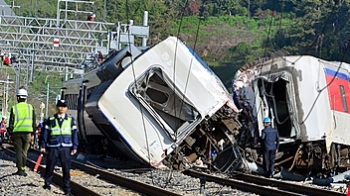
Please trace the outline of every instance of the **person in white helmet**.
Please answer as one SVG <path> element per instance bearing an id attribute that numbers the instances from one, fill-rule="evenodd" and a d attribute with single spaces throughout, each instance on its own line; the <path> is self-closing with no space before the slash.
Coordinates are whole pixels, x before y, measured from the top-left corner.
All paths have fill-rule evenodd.
<path id="1" fill-rule="evenodd" d="M 8 132 L 13 141 L 16 154 L 16 165 L 18 169 L 13 175 L 27 176 L 25 169 L 26 162 L 27 158 L 28 148 L 29 150 L 31 140 L 34 138 L 35 130 L 35 112 L 32 105 L 25 102 L 27 101 L 28 93 L 26 89 L 20 88 L 16 94 L 18 103 L 12 106 L 10 114 Z"/>

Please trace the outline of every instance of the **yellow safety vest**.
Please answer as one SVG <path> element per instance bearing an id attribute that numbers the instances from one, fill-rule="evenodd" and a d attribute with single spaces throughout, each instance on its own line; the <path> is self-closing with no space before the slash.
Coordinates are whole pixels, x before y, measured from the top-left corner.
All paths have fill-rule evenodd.
<path id="1" fill-rule="evenodd" d="M 63 120 L 62 125 L 60 128 L 57 118 L 56 120 L 55 117 L 51 117 L 50 120 L 55 120 L 55 125 L 54 127 L 50 127 L 51 129 L 51 136 L 66 135 L 71 135 L 72 133 L 71 125 L 72 123 L 72 118 L 70 117 L 68 117 L 68 120 Z"/>
<path id="2" fill-rule="evenodd" d="M 28 104 L 24 102 L 20 102 L 13 106 L 12 109 L 15 117 L 14 120 L 14 126 L 13 133 L 24 132 L 26 133 L 33 132 L 33 108 L 31 104 Z"/>

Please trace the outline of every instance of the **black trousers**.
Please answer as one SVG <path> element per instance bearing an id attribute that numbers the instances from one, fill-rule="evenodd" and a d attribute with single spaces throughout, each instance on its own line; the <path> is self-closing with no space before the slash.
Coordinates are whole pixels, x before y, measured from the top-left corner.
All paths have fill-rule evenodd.
<path id="1" fill-rule="evenodd" d="M 263 162 L 264 170 L 266 177 L 271 177 L 273 174 L 274 170 L 274 166 L 276 154 L 276 150 L 265 150 L 263 153 Z"/>
<path id="2" fill-rule="evenodd" d="M 1 146 L 4 141 L 5 135 L 5 134 L 6 133 L 0 133 L 0 144 Z"/>
<path id="3" fill-rule="evenodd" d="M 48 151 L 46 160 L 46 164 L 45 181 L 45 185 L 49 187 L 52 181 L 53 173 L 55 165 L 58 160 L 60 161 L 62 167 L 63 179 L 63 191 L 66 193 L 70 193 L 71 190 L 70 185 L 70 177 L 71 157 L 71 148 L 69 147 L 59 147 L 55 148 L 48 148 Z"/>

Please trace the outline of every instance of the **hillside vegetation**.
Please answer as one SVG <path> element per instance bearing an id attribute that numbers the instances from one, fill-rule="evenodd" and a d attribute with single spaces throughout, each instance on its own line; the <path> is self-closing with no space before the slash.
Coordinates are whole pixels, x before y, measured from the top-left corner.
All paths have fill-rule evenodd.
<path id="1" fill-rule="evenodd" d="M 220 77 L 227 85 L 239 67 L 262 57 L 270 57 L 287 54 L 294 55 L 310 54 L 327 60 L 338 61 L 342 60 L 348 62 L 350 58 L 348 50 L 349 46 L 349 16 L 350 0 L 340 0 L 321 1 L 299 0 L 280 1 L 272 0 L 243 1 L 229 0 L 144 0 L 108 1 L 104 13 L 104 0 L 94 0 L 96 7 L 91 4 L 82 4 L 68 3 L 68 9 L 77 11 L 96 12 L 96 21 L 104 20 L 114 23 L 120 21 L 124 23 L 132 19 L 136 25 L 141 25 L 143 11 L 148 10 L 149 16 L 150 36 L 148 40 L 149 46 L 156 43 L 171 35 L 177 36 L 196 51 Z M 15 3 L 23 8 L 21 15 L 51 18 L 57 18 L 57 0 L 16 0 Z M 68 12 L 68 19 L 87 20 L 87 13 Z M 31 86 L 42 85 L 41 77 L 36 79 Z M 59 8 L 64 9 L 64 1 Z M 34 5 L 38 1 L 38 10 Z M 61 11 L 61 18 L 65 15 Z M 9 4 L 12 0 L 6 0 Z"/>
<path id="2" fill-rule="evenodd" d="M 48 103 L 49 105 L 48 114 L 51 115 L 55 113 L 55 105 L 56 97 L 60 92 L 60 90 L 63 86 L 63 81 L 64 75 L 59 73 L 54 73 L 42 72 L 34 71 L 34 81 L 29 85 L 28 92 L 29 96 L 27 101 L 34 106 L 38 121 L 40 118 L 40 105 L 42 102 L 46 105 L 47 97 L 47 85 L 49 82 L 49 92 Z M 9 84 L 8 99 L 8 112 L 10 109 L 16 102 L 17 104 L 16 97 L 16 91 L 15 87 L 16 73 L 12 67 L 4 66 L 0 66 L 0 80 L 6 81 L 7 73 L 9 76 L 10 82 L 14 82 Z M 5 100 L 6 92 L 6 85 L 1 85 L 0 96 L 0 100 Z M 25 82 L 24 73 L 21 76 L 21 85 L 24 86 Z M 45 115 L 45 109 L 43 109 L 44 117 Z"/>

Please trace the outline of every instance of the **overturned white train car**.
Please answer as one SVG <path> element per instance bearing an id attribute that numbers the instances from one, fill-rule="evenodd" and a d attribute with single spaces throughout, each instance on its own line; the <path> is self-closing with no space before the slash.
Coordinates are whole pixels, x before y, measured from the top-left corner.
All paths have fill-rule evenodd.
<path id="1" fill-rule="evenodd" d="M 81 150 L 90 152 L 91 153 L 102 153 L 106 146 L 105 137 L 100 130 L 91 119 L 85 108 L 86 102 L 92 95 L 93 90 L 100 84 L 104 81 L 104 77 L 113 78 L 113 76 L 108 74 L 108 70 L 103 73 L 107 74 L 101 79 L 97 76 L 97 72 L 101 72 L 101 68 L 105 69 L 106 65 L 101 67 L 97 67 L 83 74 L 82 78 L 71 79 L 64 82 L 63 92 L 63 96 L 68 102 L 68 108 L 67 113 L 77 119 L 79 137 Z M 120 51 L 113 51 L 106 60 L 107 61 L 107 68 L 111 65 L 108 63 L 118 63 L 118 59 L 120 58 L 120 53 L 124 55 L 128 53 L 129 56 L 128 51 L 133 51 L 132 55 L 135 56 L 141 52 L 134 47 L 129 47 L 133 50 L 124 49 Z M 113 73 L 114 69 L 110 72 Z M 106 64 L 104 61 L 103 64 Z"/>
<path id="2" fill-rule="evenodd" d="M 123 152 L 129 157 L 157 168 L 165 165 L 179 169 L 195 165 L 203 167 L 213 165 L 222 171 L 230 171 L 241 165 L 241 158 L 234 137 L 240 127 L 237 117 L 238 111 L 234 104 L 230 95 L 220 80 L 194 52 L 175 37 L 170 37 L 142 53 L 132 46 L 128 46 L 108 59 L 98 69 L 96 74 L 102 82 L 95 87 L 85 102 L 85 109 L 91 119 L 114 146 Z"/>
<path id="3" fill-rule="evenodd" d="M 243 66 L 237 73 L 233 84 L 235 104 L 242 109 L 241 119 L 242 125 L 241 133 L 237 139 L 239 144 L 245 146 L 245 156 L 248 160 L 262 164 L 261 155 L 257 146 L 258 138 L 262 129 L 262 119 L 267 116 L 273 118 L 273 125 L 278 131 L 281 138 L 281 144 L 276 160 L 276 166 L 287 166 L 290 170 L 294 168 L 306 168 L 309 173 L 323 171 L 332 172 L 338 169 L 348 169 L 350 165 L 349 154 L 350 144 L 349 123 L 350 117 L 349 110 L 350 96 L 349 74 L 350 65 L 346 63 L 331 62 L 310 56 L 285 56 L 258 62 Z"/>

